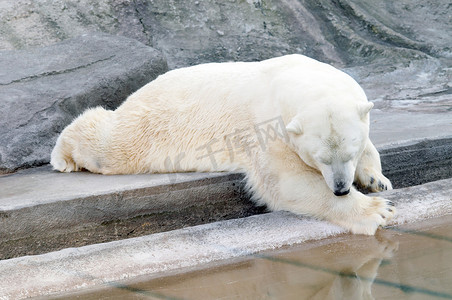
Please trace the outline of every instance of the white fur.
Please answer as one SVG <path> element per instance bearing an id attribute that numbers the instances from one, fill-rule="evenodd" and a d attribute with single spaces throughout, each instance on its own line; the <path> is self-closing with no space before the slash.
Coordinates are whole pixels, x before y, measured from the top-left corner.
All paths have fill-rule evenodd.
<path id="1" fill-rule="evenodd" d="M 313 215 L 341 225 L 356 233 L 372 234 L 396 212 L 384 199 L 363 195 L 352 186 L 353 181 L 373 191 L 391 188 L 390 182 L 381 173 L 381 167 L 378 153 L 368 138 L 369 123 L 368 112 L 372 107 L 359 85 L 348 75 L 332 67 L 301 55 L 289 55 L 260 62 L 207 64 L 175 70 L 162 75 L 133 94 L 115 112 L 97 108 L 89 110 L 79 117 L 62 132 L 51 155 L 51 163 L 56 170 L 67 172 L 84 169 L 101 174 L 123 174 L 157 172 L 208 171 L 241 171 L 247 174 L 247 182 L 257 202 L 276 210 L 288 210 L 296 213 Z M 348 195 L 338 197 L 332 193 L 349 191 Z M 267 140 L 272 127 L 275 134 Z M 209 149 L 214 153 L 208 156 Z"/>

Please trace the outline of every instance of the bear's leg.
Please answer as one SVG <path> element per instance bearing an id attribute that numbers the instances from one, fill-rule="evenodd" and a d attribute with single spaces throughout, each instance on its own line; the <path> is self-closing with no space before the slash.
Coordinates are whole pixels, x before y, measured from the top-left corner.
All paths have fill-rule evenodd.
<path id="1" fill-rule="evenodd" d="M 327 220 L 343 227 L 357 234 L 362 234 L 373 235 L 379 226 L 385 226 L 388 221 L 392 219 L 395 213 L 394 205 L 391 201 L 378 197 L 370 197 L 361 193 L 352 187 L 349 194 L 342 196 L 335 196 L 331 190 L 329 189 L 320 173 L 312 171 L 295 174 L 291 173 L 281 174 L 279 182 L 279 192 L 276 199 L 272 201 L 278 203 L 274 206 L 282 210 L 288 210 L 295 213 L 312 215 L 312 216 Z"/>
<path id="2" fill-rule="evenodd" d="M 279 151 L 274 149 L 267 152 L 249 168 L 247 174 L 248 184 L 256 197 L 258 202 L 266 204 L 270 210 L 286 210 L 294 213 L 308 215 L 327 220 L 343 227 L 354 233 L 373 235 L 379 226 L 384 226 L 395 215 L 395 209 L 391 201 L 378 197 L 370 197 L 361 193 L 352 187 L 349 194 L 342 196 L 336 196 L 328 187 L 320 172 L 309 167 L 291 150 Z"/>
<path id="3" fill-rule="evenodd" d="M 355 176 L 355 183 L 359 186 L 372 192 L 379 192 L 384 190 L 388 190 L 392 189 L 392 185 L 389 179 L 385 177 L 382 173 L 380 158 L 379 154 L 377 150 L 370 140 L 368 138 L 366 145 L 356 169 Z"/>

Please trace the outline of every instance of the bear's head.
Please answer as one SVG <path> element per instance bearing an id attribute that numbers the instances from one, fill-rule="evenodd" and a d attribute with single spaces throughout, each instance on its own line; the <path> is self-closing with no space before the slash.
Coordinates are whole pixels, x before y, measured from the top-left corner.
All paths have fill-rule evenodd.
<path id="1" fill-rule="evenodd" d="M 320 171 L 324 178 L 328 186 L 336 196 L 340 196 L 348 194 L 353 183 L 355 174 L 356 167 L 366 145 L 369 133 L 369 112 L 374 104 L 370 102 L 360 102 L 338 107 L 334 107 L 326 105 L 322 105 L 323 109 L 318 109 L 319 106 L 308 108 L 294 116 L 286 127 L 288 133 L 291 146 L 305 163 L 309 166 Z"/>

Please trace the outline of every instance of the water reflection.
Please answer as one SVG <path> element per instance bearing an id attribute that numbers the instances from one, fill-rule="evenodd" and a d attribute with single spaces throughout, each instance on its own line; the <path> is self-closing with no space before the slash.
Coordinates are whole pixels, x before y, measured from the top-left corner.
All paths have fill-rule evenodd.
<path id="1" fill-rule="evenodd" d="M 286 253 L 272 256 L 266 255 L 257 255 L 263 259 L 280 263 L 280 275 L 284 274 L 286 278 L 293 277 L 298 277 L 297 281 L 301 285 L 291 285 L 291 295 L 295 295 L 300 299 L 373 299 L 371 288 L 377 274 L 379 266 L 383 263 L 388 264 L 399 244 L 386 234 L 380 232 L 375 236 L 368 237 L 356 236 L 348 236 L 343 240 L 304 251 L 293 253 Z M 305 276 L 294 273 L 289 266 L 294 266 L 299 268 L 298 272 L 304 272 L 303 268 L 308 269 L 310 273 L 321 273 L 314 277 L 317 282 L 307 285 Z M 285 289 L 279 295 L 273 294 L 276 298 L 285 296 L 289 290 Z"/>
<path id="2" fill-rule="evenodd" d="M 345 235 L 291 247 L 275 251 L 256 254 L 239 260 L 224 262 L 196 271 L 153 279 L 148 278 L 137 282 L 110 283 L 105 289 L 79 293 L 75 295 L 66 295 L 60 299 L 211 299 L 378 299 L 452 299 L 452 215 L 444 218 L 417 224 L 417 228 L 410 225 L 379 231 L 376 236 Z"/>

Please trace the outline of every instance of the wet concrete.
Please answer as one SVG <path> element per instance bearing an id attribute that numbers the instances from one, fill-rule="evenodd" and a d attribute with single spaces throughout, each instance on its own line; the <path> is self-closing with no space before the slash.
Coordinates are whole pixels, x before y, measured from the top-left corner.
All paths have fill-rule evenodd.
<path id="1" fill-rule="evenodd" d="M 373 298 L 378 299 L 452 299 L 452 215 L 408 225 L 403 225 L 382 230 L 375 236 L 344 235 L 269 252 L 262 252 L 236 260 L 225 261 L 204 268 L 183 273 L 131 282 L 117 282 L 106 284 L 103 289 L 62 296 L 56 296 L 52 299 L 245 299 L 367 299 Z"/>

